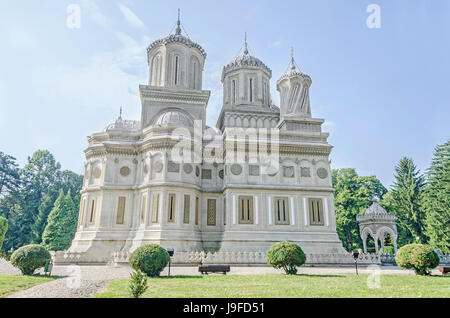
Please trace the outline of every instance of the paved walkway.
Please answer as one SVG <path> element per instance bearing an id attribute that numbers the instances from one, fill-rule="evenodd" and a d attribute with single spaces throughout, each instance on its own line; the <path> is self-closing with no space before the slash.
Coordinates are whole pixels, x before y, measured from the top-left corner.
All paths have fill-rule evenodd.
<path id="1" fill-rule="evenodd" d="M 11 298 L 81 298 L 90 297 L 96 293 L 105 289 L 108 284 L 114 280 L 129 277 L 132 271 L 129 266 L 87 266 L 68 265 L 66 266 L 54 266 L 52 275 L 62 277 L 53 281 L 35 286 L 29 289 L 15 293 L 9 296 Z M 319 275 L 354 274 L 356 270 L 352 267 L 301 267 L 297 274 Z M 270 267 L 232 267 L 229 274 L 236 275 L 273 274 L 282 273 L 282 270 L 276 270 Z M 373 273 L 375 269 L 381 274 L 391 274 L 414 275 L 414 272 L 410 270 L 402 270 L 397 267 L 391 266 L 380 266 L 382 267 L 363 268 L 359 268 L 359 274 L 368 274 Z M 176 275 L 199 275 L 197 267 L 191 267 L 178 266 L 176 267 L 171 267 L 171 276 Z M 20 274 L 17 270 L 8 263 L 4 261 L 0 262 L 0 274 Z M 168 267 L 160 274 L 165 277 L 168 273 Z M 439 274 L 438 270 L 434 270 L 432 274 Z"/>

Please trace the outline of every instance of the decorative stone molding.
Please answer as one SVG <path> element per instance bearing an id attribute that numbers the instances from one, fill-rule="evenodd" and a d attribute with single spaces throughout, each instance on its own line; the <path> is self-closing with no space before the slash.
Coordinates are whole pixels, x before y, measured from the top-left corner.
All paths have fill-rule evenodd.
<path id="1" fill-rule="evenodd" d="M 185 163 L 183 166 L 183 171 L 187 174 L 188 174 L 192 173 L 193 169 L 192 165 L 188 163 Z"/>
<path id="2" fill-rule="evenodd" d="M 242 172 L 242 166 L 238 164 L 233 164 L 230 169 L 233 174 L 236 175 L 240 175 Z"/>
<path id="3" fill-rule="evenodd" d="M 159 161 L 156 161 L 154 164 L 154 170 L 159 173 L 160 172 L 163 170 L 163 163 Z"/>
<path id="4" fill-rule="evenodd" d="M 318 170 L 317 168 L 317 173 L 318 177 L 322 179 L 326 179 L 328 175 L 328 171 L 324 168 L 319 168 Z"/>
<path id="5" fill-rule="evenodd" d="M 301 177 L 311 177 L 311 175 L 310 168 L 308 167 L 301 167 Z"/>
<path id="6" fill-rule="evenodd" d="M 283 167 L 283 176 L 286 177 L 290 178 L 294 177 L 294 167 L 292 166 L 286 166 L 288 167 Z"/>
<path id="7" fill-rule="evenodd" d="M 131 172 L 129 167 L 126 166 L 122 166 L 124 167 L 121 167 L 120 172 L 121 176 L 125 177 L 129 176 L 130 172 Z"/>

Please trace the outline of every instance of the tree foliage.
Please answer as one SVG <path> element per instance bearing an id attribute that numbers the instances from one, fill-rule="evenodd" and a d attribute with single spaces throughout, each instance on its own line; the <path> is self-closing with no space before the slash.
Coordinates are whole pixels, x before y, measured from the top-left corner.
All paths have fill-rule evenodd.
<path id="1" fill-rule="evenodd" d="M 375 176 L 358 176 L 355 169 L 349 168 L 332 170 L 332 181 L 335 191 L 334 195 L 336 218 L 336 225 L 337 231 L 345 249 L 349 251 L 355 249 L 362 248 L 362 241 L 360 237 L 358 224 L 356 220 L 356 216 L 364 213 L 365 209 L 371 204 L 370 200 L 374 197 L 382 198 L 387 190 Z"/>
<path id="2" fill-rule="evenodd" d="M 429 245 L 440 250 L 443 253 L 450 253 L 450 139 L 446 143 L 439 145 L 435 148 L 434 155 L 431 165 L 427 172 L 427 181 L 428 185 L 425 191 L 424 196 L 423 204 L 426 216 L 426 224 L 425 233 L 429 240 Z"/>
<path id="3" fill-rule="evenodd" d="M 403 157 L 395 168 L 395 181 L 391 189 L 392 193 L 391 204 L 398 218 L 397 223 L 399 230 L 398 241 L 400 246 L 418 241 L 421 242 L 427 242 L 424 233 L 425 214 L 421 202 L 424 188 L 426 184 L 424 177 L 414 163 L 412 159 Z"/>
<path id="4" fill-rule="evenodd" d="M 42 243 L 48 250 L 55 251 L 65 250 L 69 248 L 72 240 L 76 232 L 78 211 L 71 196 L 70 191 L 65 195 L 62 189 L 48 217 L 48 221 L 42 236 Z"/>
<path id="5" fill-rule="evenodd" d="M 0 216 L 0 251 L 1 251 L 5 235 L 8 229 L 8 222 L 5 218 Z"/>
<path id="6" fill-rule="evenodd" d="M 0 198 L 1 198 L 16 190 L 20 184 L 20 179 L 18 171 L 18 166 L 14 157 L 7 155 L 0 151 Z"/>
<path id="7" fill-rule="evenodd" d="M 82 177 L 70 171 L 61 171 L 61 166 L 49 151 L 43 150 L 38 150 L 29 158 L 27 164 L 20 170 L 13 162 L 13 158 L 2 154 L 2 157 L 8 157 L 10 161 L 4 160 L 1 162 L 9 162 L 8 166 L 12 170 L 17 169 L 17 176 L 20 178 L 17 187 L 8 187 L 8 192 L 2 191 L 8 195 L 0 196 L 0 215 L 8 219 L 9 225 L 9 230 L 5 239 L 3 250 L 16 249 L 26 244 L 33 243 L 40 243 L 43 232 L 47 224 L 47 219 L 57 197 L 60 189 L 72 193 L 75 206 L 79 206 L 80 191 L 82 184 Z M 0 172 L 0 180 L 2 177 L 2 172 Z M 7 171 L 3 167 L 2 171 Z M 2 189 L 6 189 L 4 185 Z"/>

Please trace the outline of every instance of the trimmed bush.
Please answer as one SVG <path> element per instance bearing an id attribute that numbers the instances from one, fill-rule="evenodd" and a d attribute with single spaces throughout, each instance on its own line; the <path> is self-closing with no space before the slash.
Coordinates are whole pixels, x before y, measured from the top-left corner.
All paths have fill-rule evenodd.
<path id="1" fill-rule="evenodd" d="M 132 273 L 129 282 L 129 291 L 132 297 L 135 298 L 139 298 L 148 289 L 147 280 L 148 276 L 143 273 L 139 270 L 138 270 L 134 273 Z"/>
<path id="2" fill-rule="evenodd" d="M 432 269 L 439 265 L 440 260 L 438 255 L 432 250 L 426 246 L 421 244 L 409 244 L 404 246 L 399 249 L 395 258 L 397 265 L 402 268 L 410 269 L 414 269 L 415 273 L 419 275 L 429 275 L 430 273 L 428 269 Z"/>
<path id="3" fill-rule="evenodd" d="M 0 216 L 0 253 L 1 251 L 5 235 L 8 229 L 8 222 L 6 218 Z"/>
<path id="4" fill-rule="evenodd" d="M 147 244 L 149 245 L 144 245 L 138 248 L 130 255 L 129 262 L 131 267 L 135 270 L 139 270 L 145 273 L 150 277 L 155 277 L 159 276 L 160 272 L 166 267 L 170 259 L 168 252 L 163 248 L 158 245 L 154 244 Z"/>
<path id="5" fill-rule="evenodd" d="M 23 275 L 33 275 L 35 270 L 44 266 L 46 262 L 51 260 L 51 256 L 47 249 L 41 245 L 31 244 L 32 245 L 27 245 L 20 248 L 13 253 L 11 257 L 11 264 L 20 269 Z"/>
<path id="6" fill-rule="evenodd" d="M 277 242 L 269 248 L 266 254 L 266 260 L 268 264 L 277 269 L 282 267 L 287 275 L 295 275 L 297 272 L 297 266 L 303 265 L 306 261 L 306 257 L 304 253 L 300 247 L 296 244 L 292 242 Z"/>

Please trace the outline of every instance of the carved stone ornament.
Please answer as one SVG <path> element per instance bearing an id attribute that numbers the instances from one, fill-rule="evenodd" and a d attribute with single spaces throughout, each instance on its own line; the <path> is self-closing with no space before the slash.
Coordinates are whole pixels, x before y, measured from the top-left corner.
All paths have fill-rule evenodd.
<path id="1" fill-rule="evenodd" d="M 249 175 L 252 176 L 259 176 L 260 174 L 260 167 L 257 165 L 249 165 Z"/>
<path id="2" fill-rule="evenodd" d="M 180 164 L 172 161 L 170 161 L 168 162 L 168 166 L 167 168 L 168 172 L 172 172 L 177 173 L 180 171 Z"/>
<path id="3" fill-rule="evenodd" d="M 188 174 L 192 173 L 193 169 L 192 165 L 188 163 L 185 163 L 183 166 L 183 171 L 187 174 Z"/>
<path id="4" fill-rule="evenodd" d="M 288 167 L 283 167 L 284 177 L 294 177 L 294 167 L 290 166 Z"/>
<path id="5" fill-rule="evenodd" d="M 120 172 L 121 176 L 126 177 L 130 174 L 130 168 L 126 166 L 122 166 L 124 167 L 121 167 Z"/>
<path id="6" fill-rule="evenodd" d="M 328 174 L 328 171 L 324 168 L 320 168 L 318 169 L 317 170 L 317 174 L 319 178 L 323 179 L 327 178 Z"/>
<path id="7" fill-rule="evenodd" d="M 231 167 L 231 172 L 235 175 L 240 175 L 242 173 L 242 169 L 241 165 L 237 164 L 233 164 Z"/>
<path id="8" fill-rule="evenodd" d="M 202 179 L 211 179 L 212 177 L 212 170 L 210 169 L 202 169 Z"/>
<path id="9" fill-rule="evenodd" d="M 158 161 L 154 163 L 154 168 L 156 172 L 161 172 L 163 169 L 163 163 L 159 161 Z"/>
<path id="10" fill-rule="evenodd" d="M 301 177 L 311 177 L 310 168 L 308 167 L 301 167 Z"/>
<path id="11" fill-rule="evenodd" d="M 93 173 L 92 173 L 94 177 L 94 178 L 98 179 L 96 178 L 100 178 L 102 170 L 101 172 L 101 168 L 97 167 L 96 166 L 93 170 Z"/>

